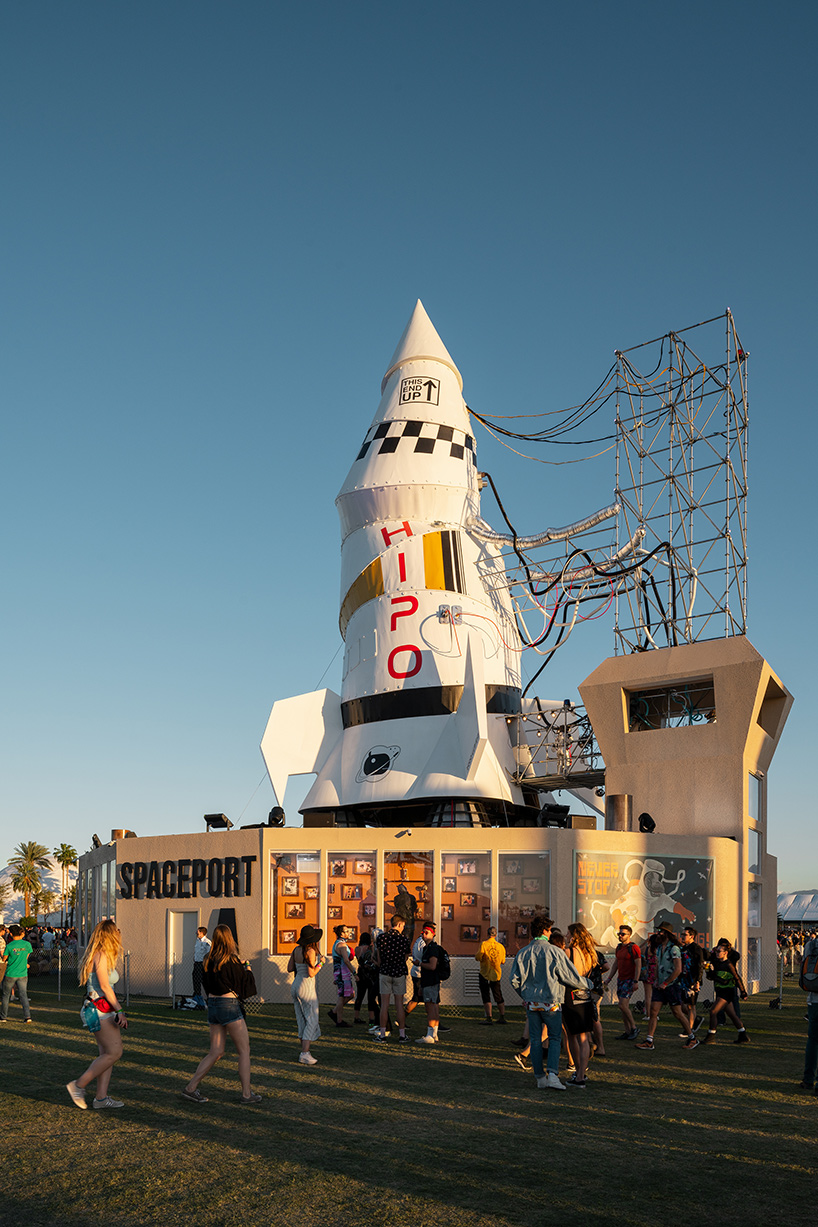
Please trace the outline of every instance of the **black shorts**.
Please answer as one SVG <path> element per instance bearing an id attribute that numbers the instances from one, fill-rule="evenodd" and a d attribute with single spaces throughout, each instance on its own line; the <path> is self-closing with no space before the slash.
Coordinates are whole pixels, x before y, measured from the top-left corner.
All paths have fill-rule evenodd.
<path id="1" fill-rule="evenodd" d="M 571 1035 L 591 1032 L 595 1021 L 595 1007 L 593 1001 L 589 1000 L 587 1002 L 569 1003 L 564 1004 L 562 1012 L 562 1021 L 567 1032 Z"/>
<path id="2" fill-rule="evenodd" d="M 674 982 L 664 987 L 654 986 L 652 999 L 653 1003 L 667 1004 L 671 1006 L 682 1004 L 684 996 L 684 991 L 678 982 Z"/>
<path id="3" fill-rule="evenodd" d="M 497 1005 L 504 1004 L 504 999 L 500 981 L 489 981 L 479 974 L 479 986 L 483 1004 L 489 1004 L 492 994 Z"/>

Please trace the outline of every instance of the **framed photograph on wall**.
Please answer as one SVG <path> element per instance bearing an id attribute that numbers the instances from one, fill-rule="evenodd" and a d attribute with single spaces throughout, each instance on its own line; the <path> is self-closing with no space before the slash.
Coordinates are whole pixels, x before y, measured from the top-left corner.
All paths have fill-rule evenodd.
<path id="1" fill-rule="evenodd" d="M 529 923 L 516 922 L 515 927 L 515 937 L 518 939 L 528 941 L 529 939 Z"/>
<path id="2" fill-rule="evenodd" d="M 516 899 L 516 891 L 511 888 L 502 888 L 500 892 L 500 898 L 503 903 L 513 903 Z"/>
<path id="3" fill-rule="evenodd" d="M 454 877 L 444 877 L 442 880 L 442 893 L 456 893 L 457 889 L 457 879 Z"/>
<path id="4" fill-rule="evenodd" d="M 481 888 L 483 892 L 490 892 L 491 890 L 492 882 L 491 875 L 482 875 L 481 882 Z"/>
<path id="5" fill-rule="evenodd" d="M 281 892 L 282 896 L 297 896 L 299 892 L 299 881 L 298 877 L 284 877 L 282 880 L 282 887 Z"/>
<path id="6" fill-rule="evenodd" d="M 328 920 L 335 920 L 339 921 L 342 919 L 343 909 L 339 906 L 329 906 L 327 909 L 327 914 Z"/>
<path id="7" fill-rule="evenodd" d="M 536 908 L 533 906 L 519 906 L 519 915 L 521 919 L 532 919 L 536 914 Z"/>
<path id="8" fill-rule="evenodd" d="M 508 932 L 505 930 L 499 930 L 497 935 L 497 939 L 499 943 L 505 946 L 508 944 Z"/>
<path id="9" fill-rule="evenodd" d="M 511 876 L 515 876 L 522 873 L 522 864 L 521 860 L 514 858 L 505 858 L 503 865 L 503 871 L 505 875 Z"/>
<path id="10" fill-rule="evenodd" d="M 375 865 L 373 861 L 361 859 L 361 860 L 354 860 L 354 873 L 357 875 L 373 875 L 375 871 Z"/>
<path id="11" fill-rule="evenodd" d="M 285 929 L 279 931 L 279 945 L 295 945 L 297 941 L 297 931 L 294 929 Z"/>
<path id="12" fill-rule="evenodd" d="M 357 943 L 358 939 L 358 928 L 354 925 L 347 925 L 346 928 L 348 937 L 347 940 L 352 943 Z"/>
<path id="13" fill-rule="evenodd" d="M 376 907 L 374 903 L 365 903 L 363 906 L 363 915 L 366 917 L 374 917 L 376 913 Z"/>
<path id="14" fill-rule="evenodd" d="M 305 906 L 303 902 L 284 904 L 284 914 L 286 919 L 293 920 L 303 920 L 305 915 Z"/>
<path id="15" fill-rule="evenodd" d="M 470 893 L 460 893 L 460 906 L 465 907 L 472 908 L 477 906 L 477 898 L 476 894 Z"/>
<path id="16" fill-rule="evenodd" d="M 454 904 L 441 904 L 441 921 L 452 921 L 454 918 Z"/>
<path id="17" fill-rule="evenodd" d="M 461 941 L 468 942 L 476 942 L 480 941 L 481 931 L 481 926 L 477 925 L 463 924 L 460 928 L 460 935 Z"/>
<path id="18" fill-rule="evenodd" d="M 352 884 L 346 883 L 341 886 L 341 897 L 342 901 L 356 901 L 362 899 L 362 888 L 361 884 Z"/>
<path id="19" fill-rule="evenodd" d="M 482 910 L 482 918 L 484 922 L 489 923 L 491 919 L 491 910 L 489 906 L 484 906 Z"/>
<path id="20" fill-rule="evenodd" d="M 329 858 L 328 863 L 329 871 L 329 875 L 333 877 L 342 877 L 346 876 L 346 858 Z"/>
<path id="21" fill-rule="evenodd" d="M 526 894 L 537 893 L 541 893 L 542 887 L 542 879 L 538 877 L 522 878 L 522 893 Z"/>
<path id="22" fill-rule="evenodd" d="M 310 900 L 318 899 L 319 895 L 319 886 L 306 886 L 304 892 L 305 899 Z"/>
<path id="23" fill-rule="evenodd" d="M 416 895 L 419 902 L 427 902 L 428 900 L 427 884 L 423 883 L 416 886 Z"/>
<path id="24" fill-rule="evenodd" d="M 477 869 L 477 865 L 475 860 L 460 860 L 458 863 L 458 874 L 465 876 L 472 876 L 476 875 Z"/>

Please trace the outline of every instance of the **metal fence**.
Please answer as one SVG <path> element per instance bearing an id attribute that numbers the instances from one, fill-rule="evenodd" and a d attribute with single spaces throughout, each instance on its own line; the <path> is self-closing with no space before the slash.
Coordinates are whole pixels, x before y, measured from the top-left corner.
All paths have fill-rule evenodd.
<path id="1" fill-rule="evenodd" d="M 193 982 L 193 966 L 172 961 L 169 967 L 165 959 L 148 952 L 128 951 L 124 953 L 117 993 L 127 1010 L 133 1001 L 160 1002 L 175 1010 L 205 1009 L 194 1000 Z M 762 993 L 779 993 L 785 977 L 798 977 L 798 963 L 794 951 L 786 951 L 783 959 L 775 945 L 769 950 L 760 951 L 757 947 L 742 958 L 742 973 L 749 989 Z M 451 978 L 441 985 L 440 1000 L 448 1017 L 458 1017 L 463 1011 L 482 1005 L 476 963 L 461 957 L 451 961 Z M 29 977 L 56 977 L 56 994 L 60 1000 L 64 992 L 76 990 L 81 951 L 57 950 L 47 958 L 38 956 L 29 963 Z M 284 972 L 276 986 L 275 998 L 266 999 L 260 995 L 243 1002 L 249 1015 L 268 1015 L 275 1006 L 288 1003 L 291 978 Z M 321 1005 L 335 1004 L 335 990 L 330 969 L 319 973 L 318 994 Z M 510 959 L 503 968 L 502 986 L 509 1005 L 518 1005 L 520 1000 L 509 983 Z M 617 1004 L 613 984 L 602 997 L 601 1005 Z M 634 996 L 634 1003 L 638 1009 L 644 997 L 639 988 Z M 701 991 L 703 1002 L 708 998 L 709 982 L 705 982 Z M 407 981 L 407 996 L 411 994 L 411 983 Z"/>

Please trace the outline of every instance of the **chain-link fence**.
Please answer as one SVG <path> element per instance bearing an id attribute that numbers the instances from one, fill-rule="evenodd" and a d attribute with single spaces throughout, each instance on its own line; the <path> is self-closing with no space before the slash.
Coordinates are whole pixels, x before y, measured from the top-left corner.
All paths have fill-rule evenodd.
<path id="1" fill-rule="evenodd" d="M 192 961 L 167 960 L 165 951 L 124 951 L 117 994 L 127 1009 L 133 1001 L 164 1003 L 168 1008 L 194 1011 L 206 1009 L 204 998 L 195 996 Z M 781 958 L 776 943 L 769 943 L 771 949 L 762 949 L 760 941 L 752 942 L 742 958 L 742 972 L 750 992 L 778 992 L 784 976 L 798 975 L 798 961 L 793 951 L 787 950 Z M 451 960 L 451 978 L 441 985 L 441 1004 L 448 1016 L 457 1017 L 481 1004 L 478 968 L 474 960 L 455 958 Z M 247 1014 L 264 1014 L 277 1005 L 289 1004 L 292 978 L 277 961 L 266 964 L 262 973 L 255 969 L 260 993 L 244 1002 Z M 57 977 L 57 996 L 76 987 L 78 969 L 82 952 L 58 949 L 45 958 L 44 952 L 32 959 L 28 975 Z M 336 998 L 330 965 L 319 973 L 316 984 L 319 1001 L 322 1005 L 335 1005 Z M 519 999 L 509 982 L 511 963 L 509 959 L 503 969 L 501 988 L 509 1005 L 519 1005 Z M 602 1006 L 616 1005 L 615 979 L 601 998 Z M 641 985 L 632 999 L 638 1011 L 644 1006 Z M 702 987 L 703 1004 L 708 997 L 709 980 Z M 411 999 L 411 979 L 407 976 L 407 1001 Z M 367 1010 L 365 996 L 361 1006 L 362 1014 Z"/>

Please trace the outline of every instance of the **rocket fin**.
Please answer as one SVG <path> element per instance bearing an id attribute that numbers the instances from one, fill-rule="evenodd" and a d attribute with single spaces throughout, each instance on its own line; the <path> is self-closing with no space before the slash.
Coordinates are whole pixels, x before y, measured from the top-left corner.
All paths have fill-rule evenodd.
<path id="1" fill-rule="evenodd" d="M 464 687 L 457 711 L 446 719 L 445 726 L 426 763 L 407 796 L 425 795 L 428 776 L 460 778 L 470 782 L 474 780 L 488 742 L 488 721 L 486 708 L 482 645 L 478 639 L 475 647 L 469 635 L 466 653 Z"/>
<path id="2" fill-rule="evenodd" d="M 273 706 L 260 746 L 276 800 L 281 805 L 289 776 L 321 771 L 343 733 L 340 696 L 326 689 L 277 701 Z"/>
<path id="3" fill-rule="evenodd" d="M 439 362 L 449 367 L 456 375 L 462 393 L 463 381 L 459 371 L 419 299 L 412 315 L 399 341 L 381 385 L 383 392 L 389 379 L 400 366 L 410 361 L 431 360 Z"/>
<path id="4" fill-rule="evenodd" d="M 488 728 L 484 671 L 484 658 L 482 641 L 476 636 L 476 644 L 470 634 L 467 648 L 463 694 L 455 716 L 456 727 L 465 769 L 463 773 L 465 779 L 473 780 L 488 742 Z"/>

